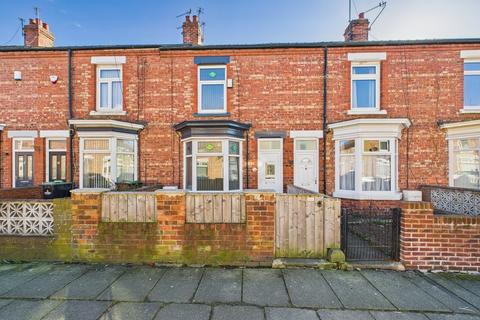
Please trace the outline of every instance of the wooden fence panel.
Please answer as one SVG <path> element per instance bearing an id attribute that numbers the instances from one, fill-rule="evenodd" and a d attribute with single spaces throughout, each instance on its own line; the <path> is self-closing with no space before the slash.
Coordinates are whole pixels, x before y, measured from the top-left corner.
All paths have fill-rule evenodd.
<path id="1" fill-rule="evenodd" d="M 245 199 L 243 194 L 231 193 L 188 193 L 186 196 L 186 223 L 244 223 L 246 220 Z"/>
<path id="2" fill-rule="evenodd" d="M 102 194 L 102 222 L 156 222 L 156 197 L 155 193 L 143 192 L 110 192 Z"/>
<path id="3" fill-rule="evenodd" d="M 317 194 L 277 194 L 276 199 L 276 257 L 324 257 L 327 249 L 331 247 L 340 247 L 340 200 Z"/>

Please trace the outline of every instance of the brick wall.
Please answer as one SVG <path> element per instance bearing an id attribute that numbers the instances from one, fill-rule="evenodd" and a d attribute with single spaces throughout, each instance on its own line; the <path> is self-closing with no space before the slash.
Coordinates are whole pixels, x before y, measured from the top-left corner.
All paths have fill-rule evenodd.
<path id="1" fill-rule="evenodd" d="M 459 271 L 480 271 L 480 217 L 474 217 L 455 215 L 434 215 L 431 204 L 426 202 L 417 203 L 404 201 L 401 205 L 402 209 L 400 251 L 402 263 L 409 269 Z"/>
<path id="2" fill-rule="evenodd" d="M 271 193 L 254 192 L 245 194 L 247 222 L 243 224 L 185 224 L 185 192 L 158 192 L 157 197 L 157 223 L 107 223 L 101 222 L 101 192 L 76 190 L 72 194 L 72 256 L 75 261 L 130 263 L 148 263 L 153 262 L 176 263 L 203 263 L 211 265 L 270 265 L 274 254 L 274 211 L 275 195 Z"/>
<path id="3" fill-rule="evenodd" d="M 43 195 L 42 190 L 40 186 L 35 187 L 16 188 L 0 189 L 0 199 L 42 199 Z"/>

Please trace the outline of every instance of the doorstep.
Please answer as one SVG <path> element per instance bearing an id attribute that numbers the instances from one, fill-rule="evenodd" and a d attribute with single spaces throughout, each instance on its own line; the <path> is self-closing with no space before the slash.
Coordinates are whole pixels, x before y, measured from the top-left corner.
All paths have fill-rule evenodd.
<path id="1" fill-rule="evenodd" d="M 349 263 L 353 268 L 358 269 L 376 269 L 387 270 L 400 271 L 404 271 L 406 270 L 404 266 L 401 262 L 391 261 L 356 261 L 354 262 L 349 262 Z"/>
<path id="2" fill-rule="evenodd" d="M 328 261 L 324 259 L 302 258 L 278 258 L 273 260 L 272 267 L 273 269 L 296 268 L 312 268 L 324 270 L 331 269 L 337 269 L 337 264 Z"/>

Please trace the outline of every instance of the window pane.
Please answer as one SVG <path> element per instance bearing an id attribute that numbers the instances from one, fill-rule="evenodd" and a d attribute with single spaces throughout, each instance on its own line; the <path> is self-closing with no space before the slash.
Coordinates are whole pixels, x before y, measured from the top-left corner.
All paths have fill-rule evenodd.
<path id="1" fill-rule="evenodd" d="M 109 180 L 110 174 L 110 153 L 99 153 L 95 154 L 85 153 L 83 157 L 83 188 L 109 188 L 110 186 Z"/>
<path id="2" fill-rule="evenodd" d="M 108 107 L 108 84 L 106 83 L 100 83 L 100 107 L 104 108 Z"/>
<path id="3" fill-rule="evenodd" d="M 33 139 L 29 139 L 31 140 L 15 140 L 15 150 L 30 150 L 34 149 L 34 143 Z"/>
<path id="4" fill-rule="evenodd" d="M 480 149 L 480 139 L 476 138 L 471 138 L 473 139 L 461 139 L 455 140 L 453 141 L 455 150 L 467 150 Z"/>
<path id="5" fill-rule="evenodd" d="M 117 154 L 117 182 L 131 182 L 135 180 L 134 173 L 134 155 L 132 154 Z"/>
<path id="6" fill-rule="evenodd" d="M 353 100 L 352 98 L 354 108 L 375 108 L 375 84 L 376 80 L 353 80 Z"/>
<path id="7" fill-rule="evenodd" d="M 118 139 L 117 142 L 117 152 L 126 153 L 134 153 L 134 149 L 135 141 L 133 140 Z"/>
<path id="8" fill-rule="evenodd" d="M 186 189 L 188 190 L 192 190 L 192 157 L 187 157 L 186 160 Z"/>
<path id="9" fill-rule="evenodd" d="M 233 141 L 229 141 L 229 154 L 239 155 L 239 142 Z"/>
<path id="10" fill-rule="evenodd" d="M 66 148 L 66 140 L 49 140 L 49 149 L 52 150 L 52 149 L 59 150 L 65 150 Z"/>
<path id="11" fill-rule="evenodd" d="M 109 140 L 107 139 L 85 139 L 84 142 L 84 149 L 87 150 L 105 150 L 109 151 Z"/>
<path id="12" fill-rule="evenodd" d="M 240 175 L 239 161 L 239 157 L 229 157 L 229 171 L 228 169 L 229 175 L 229 190 L 239 190 L 240 188 L 240 180 L 239 173 Z"/>
<path id="13" fill-rule="evenodd" d="M 219 156 L 214 157 L 197 157 L 196 170 L 197 168 L 197 191 L 223 191 L 223 157 Z"/>
<path id="14" fill-rule="evenodd" d="M 114 81 L 116 82 L 112 82 L 112 108 L 121 108 L 122 106 L 122 82 L 120 81 Z"/>
<path id="15" fill-rule="evenodd" d="M 354 154 L 355 150 L 355 140 L 343 140 L 339 142 L 340 146 L 340 153 L 343 154 Z"/>
<path id="16" fill-rule="evenodd" d="M 480 71 L 480 62 L 472 62 L 468 63 L 464 63 L 464 70 L 467 71 Z"/>
<path id="17" fill-rule="evenodd" d="M 33 178 L 33 157 L 32 155 L 28 155 L 27 157 L 26 155 L 27 165 L 27 178 L 28 180 L 32 180 Z"/>
<path id="18" fill-rule="evenodd" d="M 206 110 L 222 110 L 224 107 L 224 84 L 202 84 L 202 102 L 201 109 Z"/>
<path id="19" fill-rule="evenodd" d="M 316 148 L 316 141 L 312 140 L 301 140 L 296 142 L 296 150 L 315 150 Z"/>
<path id="20" fill-rule="evenodd" d="M 480 75 L 465 75 L 464 78 L 464 105 L 467 106 L 480 106 Z"/>
<path id="21" fill-rule="evenodd" d="M 365 66 L 363 67 L 353 67 L 353 74 L 375 74 L 376 72 L 376 67 L 372 66 Z"/>
<path id="22" fill-rule="evenodd" d="M 355 190 L 355 156 L 351 155 L 344 155 L 340 157 L 339 170 L 339 186 L 341 190 Z"/>
<path id="23" fill-rule="evenodd" d="M 362 157 L 363 170 L 362 183 L 362 191 L 391 191 L 391 161 L 390 156 L 385 156 L 369 155 Z"/>
<path id="24" fill-rule="evenodd" d="M 225 80 L 225 68 L 201 68 L 200 71 L 200 80 L 203 81 L 218 81 Z"/>
<path id="25" fill-rule="evenodd" d="M 454 152 L 453 159 L 453 179 L 455 187 L 470 188 L 480 189 L 480 152 L 475 150 L 469 151 L 458 151 Z"/>
<path id="26" fill-rule="evenodd" d="M 56 180 L 58 176 L 58 162 L 57 155 L 52 155 L 51 160 L 52 163 L 51 166 L 52 173 L 51 171 L 51 177 L 54 179 L 52 180 Z"/>
<path id="27" fill-rule="evenodd" d="M 260 140 L 259 142 L 259 146 L 260 150 L 279 150 L 281 147 L 281 142 L 278 140 Z"/>
<path id="28" fill-rule="evenodd" d="M 187 142 L 186 145 L 186 155 L 191 155 L 192 153 L 192 142 Z"/>
<path id="29" fill-rule="evenodd" d="M 198 142 L 198 153 L 222 153 L 222 142 L 218 141 L 207 141 L 203 142 Z"/>
<path id="30" fill-rule="evenodd" d="M 61 180 L 67 181 L 66 180 L 66 155 L 62 155 L 61 157 L 60 166 L 61 166 L 60 171 L 61 169 L 60 176 Z"/>
<path id="31" fill-rule="evenodd" d="M 112 70 L 100 70 L 100 78 L 120 78 L 120 69 L 114 69 Z"/>

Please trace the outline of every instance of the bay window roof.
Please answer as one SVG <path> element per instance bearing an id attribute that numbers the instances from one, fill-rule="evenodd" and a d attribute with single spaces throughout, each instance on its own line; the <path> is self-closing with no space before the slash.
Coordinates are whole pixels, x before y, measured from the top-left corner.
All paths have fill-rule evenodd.
<path id="1" fill-rule="evenodd" d="M 400 139 L 402 129 L 407 128 L 412 124 L 408 118 L 366 118 L 362 119 L 356 119 L 329 124 L 328 128 L 333 130 L 333 139 L 335 140 L 355 137 L 364 138 L 374 138 L 379 137 Z"/>
<path id="2" fill-rule="evenodd" d="M 184 121 L 175 125 L 174 129 L 180 133 L 182 139 L 194 137 L 217 137 L 221 136 L 223 137 L 244 138 L 244 131 L 248 130 L 252 125 L 248 123 L 243 123 L 235 121 L 229 120 L 193 120 L 191 121 Z"/>

